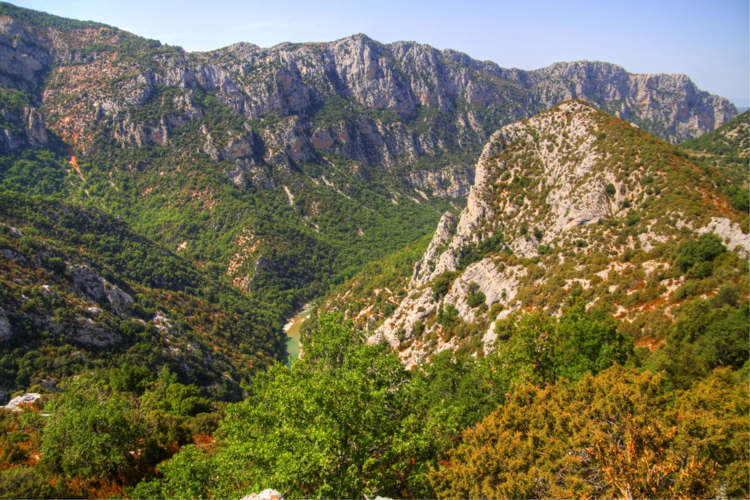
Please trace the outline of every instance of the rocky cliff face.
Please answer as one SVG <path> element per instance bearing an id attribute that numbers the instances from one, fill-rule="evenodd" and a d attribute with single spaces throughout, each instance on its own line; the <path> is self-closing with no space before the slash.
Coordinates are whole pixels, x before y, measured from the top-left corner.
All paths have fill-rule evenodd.
<path id="1" fill-rule="evenodd" d="M 532 118 L 506 126 L 491 136 L 477 165 L 475 182 L 460 218 L 445 214 L 425 254 L 416 264 L 405 298 L 370 338 L 370 342 L 387 342 L 400 350 L 407 364 L 418 363 L 431 353 L 478 342 L 489 350 L 497 336 L 493 323 L 520 309 L 543 308 L 556 315 L 570 295 L 586 297 L 587 307 L 606 302 L 617 316 L 630 322 L 639 337 L 649 335 L 644 317 L 666 319 L 681 301 L 673 293 L 691 277 L 674 271 L 673 255 L 680 242 L 707 233 L 716 234 L 728 250 L 747 257 L 750 245 L 747 235 L 747 217 L 731 208 L 710 177 L 719 173 L 702 171 L 676 150 L 627 123 L 611 118 L 580 101 L 570 101 Z M 704 291 L 714 294 L 718 281 Z M 467 326 L 456 330 L 456 322 Z"/>
<path id="2" fill-rule="evenodd" d="M 517 82 L 530 92 L 545 109 L 568 99 L 581 98 L 622 119 L 633 122 L 647 131 L 673 143 L 699 136 L 720 126 L 737 113 L 735 107 L 725 99 L 702 91 L 695 86 L 686 75 L 652 74 L 629 74 L 623 68 L 604 62 L 579 61 L 568 63 L 557 63 L 545 68 L 527 72 L 515 70 L 505 71 L 502 76 Z"/>
<path id="3" fill-rule="evenodd" d="M 323 162 L 322 155 L 337 154 L 375 168 L 423 170 L 432 165 L 473 164 L 490 133 L 501 126 L 533 115 L 571 97 L 584 99 L 670 141 L 677 142 L 715 129 L 737 113 L 728 100 L 700 91 L 685 75 L 632 75 L 616 65 L 597 62 L 560 63 L 534 71 L 508 70 L 451 50 L 440 51 L 411 41 L 383 45 L 361 34 L 329 43 L 282 44 L 266 49 L 245 42 L 208 53 L 187 53 L 178 48 L 163 46 L 105 26 L 65 30 L 47 26 L 35 26 L 4 15 L 0 21 L 0 84 L 29 93 L 54 132 L 73 145 L 90 149 L 97 135 L 105 134 L 123 145 L 169 144 L 173 131 L 203 117 L 202 96 L 208 92 L 255 131 L 252 140 L 233 138 L 205 129 L 207 145 L 204 149 L 213 159 L 229 159 L 245 172 L 258 163 Z M 436 192 L 461 193 L 462 189 L 439 190 L 440 179 L 432 186 Z"/>

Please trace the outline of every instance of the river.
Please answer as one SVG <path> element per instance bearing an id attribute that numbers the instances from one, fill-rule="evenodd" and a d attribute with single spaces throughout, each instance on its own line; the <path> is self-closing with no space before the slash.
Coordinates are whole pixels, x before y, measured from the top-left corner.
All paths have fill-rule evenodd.
<path id="1" fill-rule="evenodd" d="M 287 340 L 287 349 L 289 356 L 289 363 L 290 363 L 299 356 L 300 348 L 300 332 L 303 322 L 311 315 L 312 309 L 310 306 L 306 306 L 301 312 L 289 320 L 283 328 L 288 337 Z"/>

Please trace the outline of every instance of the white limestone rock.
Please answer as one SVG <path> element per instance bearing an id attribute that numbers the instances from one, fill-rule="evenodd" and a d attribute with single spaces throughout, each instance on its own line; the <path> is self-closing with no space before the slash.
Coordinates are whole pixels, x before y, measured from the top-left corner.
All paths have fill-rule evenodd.
<path id="1" fill-rule="evenodd" d="M 26 393 L 22 395 L 14 398 L 3 408 L 10 411 L 18 412 L 22 410 L 22 405 L 28 405 L 32 404 L 36 401 L 42 397 L 39 393 Z"/>
<path id="2" fill-rule="evenodd" d="M 742 256 L 746 258 L 750 255 L 750 235 L 743 233 L 738 223 L 732 223 L 729 219 L 725 218 L 713 217 L 710 223 L 705 227 L 698 229 L 698 233 L 711 233 L 715 234 L 721 238 L 727 248 L 731 251 L 736 251 Z"/>
<path id="3" fill-rule="evenodd" d="M 276 490 L 272 489 L 266 489 L 259 493 L 255 493 L 245 496 L 240 500 L 285 500 L 282 494 Z"/>
<path id="4" fill-rule="evenodd" d="M 105 280 L 96 270 L 84 265 L 71 266 L 70 276 L 75 288 L 80 292 L 92 300 L 101 304 L 105 303 L 109 303 L 118 314 L 125 314 L 131 307 L 133 303 L 133 298 L 127 293 L 123 291 L 118 287 Z"/>

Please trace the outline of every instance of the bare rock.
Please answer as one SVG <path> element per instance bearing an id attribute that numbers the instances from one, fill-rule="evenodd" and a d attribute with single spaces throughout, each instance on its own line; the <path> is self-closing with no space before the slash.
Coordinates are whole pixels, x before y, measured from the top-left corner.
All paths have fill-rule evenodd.
<path id="1" fill-rule="evenodd" d="M 720 237 L 730 251 L 736 251 L 741 255 L 746 258 L 750 255 L 750 235 L 743 233 L 738 223 L 732 223 L 729 219 L 725 218 L 713 217 L 710 223 L 705 227 L 698 229 L 698 233 L 712 233 Z"/>
<path id="2" fill-rule="evenodd" d="M 9 320 L 8 319 L 4 310 L 0 306 L 0 342 L 9 340 L 12 336 L 12 332 Z"/>
<path id="3" fill-rule="evenodd" d="M 259 493 L 255 494 L 251 494 L 244 497 L 240 500 L 284 500 L 283 495 L 279 492 L 273 489 L 266 489 Z"/>
<path id="4" fill-rule="evenodd" d="M 129 310 L 133 303 L 133 298 L 127 293 L 123 291 L 116 286 L 108 282 L 95 270 L 85 265 L 78 265 L 71 268 L 70 276 L 74 286 L 78 291 L 92 300 L 101 304 L 105 303 L 109 303 L 114 310 L 119 314 L 124 314 Z"/>
<path id="5" fill-rule="evenodd" d="M 21 411 L 24 405 L 30 405 L 42 397 L 39 393 L 26 393 L 22 395 L 14 398 L 5 406 L 4 405 L 4 409 L 11 411 L 17 412 Z"/>

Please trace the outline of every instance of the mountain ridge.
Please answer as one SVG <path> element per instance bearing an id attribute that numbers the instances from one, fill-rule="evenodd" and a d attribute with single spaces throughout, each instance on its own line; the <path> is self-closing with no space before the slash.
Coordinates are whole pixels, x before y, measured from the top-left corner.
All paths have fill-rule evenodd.
<path id="1" fill-rule="evenodd" d="M 527 120 L 508 125 L 494 134 L 488 143 L 476 170 L 476 182 L 460 217 L 445 213 L 425 253 L 414 264 L 410 283 L 392 280 L 399 293 L 377 291 L 376 298 L 353 294 L 354 288 L 344 288 L 322 305 L 322 310 L 342 310 L 370 335 L 369 342 L 389 342 L 410 366 L 443 349 L 486 350 L 498 336 L 496 325 L 517 312 L 539 309 L 554 315 L 574 297 L 584 298 L 588 307 L 602 307 L 620 320 L 620 328 L 635 340 L 648 337 L 662 340 L 678 306 L 694 297 L 710 296 L 723 286 L 739 287 L 741 298 L 748 292 L 737 277 L 747 271 L 740 261 L 749 253 L 747 214 L 735 209 L 721 191 L 730 181 L 716 170 L 693 163 L 687 155 L 628 123 L 609 116 L 580 101 L 569 101 Z M 675 256 L 688 251 L 690 235 L 708 246 L 714 234 L 720 253 L 727 268 L 715 274 L 711 263 L 702 264 L 705 271 L 696 271 Z M 367 280 L 357 276 L 357 288 L 367 290 Z"/>

